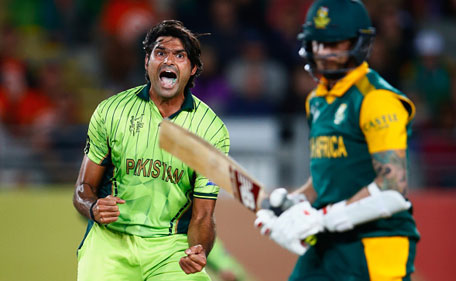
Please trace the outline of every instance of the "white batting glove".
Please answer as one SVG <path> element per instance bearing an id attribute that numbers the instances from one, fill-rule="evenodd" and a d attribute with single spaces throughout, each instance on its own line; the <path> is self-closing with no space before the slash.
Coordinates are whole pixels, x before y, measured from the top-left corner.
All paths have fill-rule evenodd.
<path id="1" fill-rule="evenodd" d="M 283 211 L 284 211 L 288 209 L 292 206 L 296 204 L 304 201 L 308 201 L 305 195 L 303 194 L 288 193 L 288 191 L 284 188 L 277 188 L 272 191 L 269 197 L 270 206 L 274 208 L 279 208 Z"/>
<path id="2" fill-rule="evenodd" d="M 257 212 L 257 218 L 255 221 L 255 227 L 260 228 L 260 234 L 268 236 L 271 232 L 271 230 L 276 222 L 278 218 L 274 213 L 274 212 L 268 209 L 262 209 Z M 302 244 L 300 240 L 297 239 L 293 241 L 283 240 L 285 241 L 272 239 L 279 245 L 293 253 L 299 255 L 303 255 L 308 248 Z"/>
<path id="3" fill-rule="evenodd" d="M 290 252 L 300 256 L 304 255 L 307 250 L 308 250 L 309 246 L 301 241 L 300 239 L 286 240 L 281 240 L 283 239 L 277 240 L 270 237 L 274 241 L 279 245 L 284 248 Z"/>
<path id="4" fill-rule="evenodd" d="M 296 204 L 281 215 L 277 219 L 274 223 L 270 231 L 271 232 L 270 237 L 278 244 L 288 249 L 292 245 L 298 249 L 298 252 L 305 252 L 306 248 L 305 246 L 301 244 L 301 240 L 303 240 L 307 237 L 318 233 L 324 230 L 323 221 L 323 214 L 319 211 L 312 207 L 308 201 L 307 201 Z M 301 247 L 296 247 L 298 240 Z"/>
<path id="5" fill-rule="evenodd" d="M 345 200 L 335 204 L 331 204 L 326 206 L 322 209 L 324 215 L 323 220 L 324 225 L 327 230 L 331 232 L 342 232 L 350 230 L 354 228 L 354 225 L 350 219 L 350 218 L 346 211 L 346 202 Z"/>
<path id="6" fill-rule="evenodd" d="M 255 227 L 260 229 L 260 233 L 263 235 L 269 235 L 269 234 L 271 230 L 272 226 L 277 219 L 277 217 L 273 212 L 273 211 L 266 209 L 261 209 L 256 213 L 257 217 L 254 223 Z"/>

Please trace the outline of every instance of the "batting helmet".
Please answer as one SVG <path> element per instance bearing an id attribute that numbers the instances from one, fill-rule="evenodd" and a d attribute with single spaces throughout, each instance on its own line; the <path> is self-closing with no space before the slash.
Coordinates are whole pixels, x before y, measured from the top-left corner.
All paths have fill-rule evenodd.
<path id="1" fill-rule="evenodd" d="M 323 42 L 336 42 L 346 40 L 353 40 L 353 47 L 348 51 L 348 55 L 351 61 L 357 66 L 367 59 L 375 34 L 375 28 L 372 26 L 370 18 L 366 9 L 362 2 L 358 0 L 316 0 L 309 9 L 306 17 L 306 21 L 302 27 L 302 31 L 298 36 L 298 40 L 302 43 L 299 54 L 307 60 L 306 70 L 314 73 L 316 69 L 312 47 L 312 41 Z M 337 70 L 321 70 L 320 72 L 325 76 L 329 78 L 344 75 L 350 68 L 344 68 Z"/>

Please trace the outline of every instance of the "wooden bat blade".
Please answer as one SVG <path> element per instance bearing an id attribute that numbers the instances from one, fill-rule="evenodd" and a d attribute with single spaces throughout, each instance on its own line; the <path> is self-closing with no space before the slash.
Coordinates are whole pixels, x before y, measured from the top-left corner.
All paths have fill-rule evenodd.
<path id="1" fill-rule="evenodd" d="M 204 176 L 231 194 L 245 206 L 252 211 L 257 211 L 261 201 L 265 196 L 263 186 L 246 172 L 242 167 L 231 158 L 227 156 L 203 139 L 189 131 L 175 124 L 169 120 L 165 119 L 160 123 L 159 136 L 159 144 L 161 148 L 173 155 L 197 172 Z"/>

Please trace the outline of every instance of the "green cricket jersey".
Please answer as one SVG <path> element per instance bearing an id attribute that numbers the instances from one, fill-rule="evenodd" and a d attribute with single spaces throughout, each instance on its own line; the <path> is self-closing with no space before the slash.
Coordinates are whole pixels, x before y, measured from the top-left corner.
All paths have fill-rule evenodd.
<path id="1" fill-rule="evenodd" d="M 159 147 L 158 136 L 159 125 L 163 118 L 155 104 L 149 97 L 150 84 L 124 91 L 101 102 L 95 111 L 90 121 L 85 152 L 90 160 L 107 168 L 99 189 L 98 197 L 105 197 L 109 195 L 117 196 L 125 200 L 126 204 L 119 204 L 120 215 L 117 221 L 107 225 L 108 229 L 144 237 L 155 237 L 180 233 L 186 233 L 190 222 L 193 198 L 216 199 L 220 188 Z M 224 153 L 228 154 L 230 143 L 228 132 L 223 122 L 207 105 L 187 91 L 181 109 L 168 118 L 206 140 Z"/>
<path id="2" fill-rule="evenodd" d="M 414 115 L 414 106 L 411 101 L 396 89 L 391 86 L 364 63 L 342 79 L 328 92 L 323 81 L 309 96 L 306 103 L 307 114 L 310 130 L 310 152 L 311 162 L 310 166 L 313 185 L 318 195 L 317 199 L 313 206 L 318 208 L 350 198 L 362 188 L 372 182 L 377 175 L 373 167 L 371 153 L 395 149 L 407 149 L 407 137 L 410 133 L 410 123 Z M 403 211 L 387 219 L 382 219 L 361 225 L 356 228 L 360 232 L 360 237 L 397 235 L 402 236 L 419 237 L 410 211 Z"/>

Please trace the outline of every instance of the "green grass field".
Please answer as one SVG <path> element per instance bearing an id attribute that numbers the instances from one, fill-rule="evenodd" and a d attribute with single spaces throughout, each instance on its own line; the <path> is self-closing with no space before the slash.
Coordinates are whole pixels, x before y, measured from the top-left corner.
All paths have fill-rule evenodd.
<path id="1" fill-rule="evenodd" d="M 35 188 L 23 190 L 12 191 L 0 189 L 0 217 L 2 224 L 0 235 L 0 281 L 57 281 L 76 280 L 76 268 L 77 264 L 76 251 L 85 231 L 86 222 L 75 210 L 72 205 L 72 188 L 69 186 L 56 188 Z"/>

